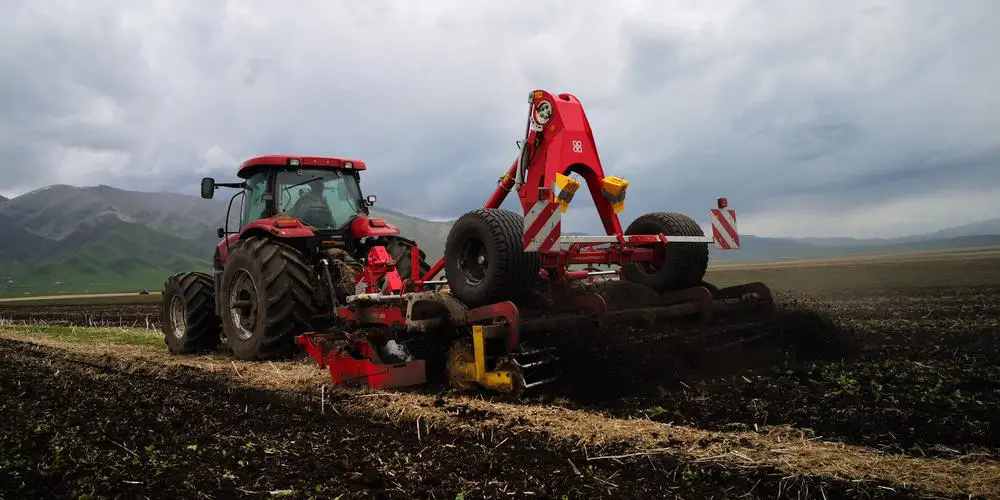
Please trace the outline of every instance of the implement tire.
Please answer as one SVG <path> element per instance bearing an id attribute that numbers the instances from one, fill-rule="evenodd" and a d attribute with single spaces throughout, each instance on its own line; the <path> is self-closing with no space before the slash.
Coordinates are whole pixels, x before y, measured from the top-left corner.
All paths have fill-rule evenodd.
<path id="1" fill-rule="evenodd" d="M 541 261 L 537 253 L 523 251 L 523 216 L 505 209 L 477 209 L 466 213 L 457 220 L 449 232 L 445 247 L 445 270 L 451 293 L 470 308 L 509 300 L 514 302 L 529 292 L 538 278 Z"/>
<path id="2" fill-rule="evenodd" d="M 182 354 L 212 351 L 220 344 L 221 321 L 215 313 L 214 300 L 214 287 L 212 277 L 206 273 L 194 272 L 184 272 L 172 275 L 165 282 L 161 300 L 161 330 L 165 336 L 165 342 L 170 353 Z"/>
<path id="3" fill-rule="evenodd" d="M 261 360 L 287 357 L 295 351 L 294 336 L 311 330 L 311 321 L 316 309 L 313 296 L 315 282 L 312 268 L 294 247 L 271 238 L 255 236 L 239 242 L 226 263 L 222 278 L 221 305 L 223 328 L 234 357 L 245 360 Z"/>
<path id="4" fill-rule="evenodd" d="M 646 263 L 634 263 L 623 267 L 623 276 L 625 280 L 647 286 L 657 292 L 662 293 L 701 285 L 708 263 L 709 255 L 707 243 L 668 243 L 666 245 L 658 244 L 662 253 L 657 261 Z M 625 235 L 640 234 L 654 235 L 661 233 L 668 237 L 673 236 L 705 236 L 702 228 L 691 218 L 683 214 L 670 212 L 656 212 L 643 215 L 631 223 L 625 231 Z"/>

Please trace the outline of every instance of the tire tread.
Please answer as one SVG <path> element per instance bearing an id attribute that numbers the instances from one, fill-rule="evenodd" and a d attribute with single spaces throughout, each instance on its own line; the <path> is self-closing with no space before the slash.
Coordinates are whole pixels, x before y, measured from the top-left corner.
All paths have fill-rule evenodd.
<path id="1" fill-rule="evenodd" d="M 669 243 L 665 246 L 670 267 L 668 271 L 651 278 L 637 270 L 637 266 L 626 266 L 625 273 L 628 280 L 648 285 L 660 292 L 664 292 L 696 286 L 701 283 L 707 268 L 709 257 L 707 244 L 681 243 Z M 658 227 L 669 240 L 669 236 L 704 236 L 703 229 L 689 216 L 674 212 L 655 212 L 642 215 L 630 224 L 624 234 L 639 234 L 643 232 L 639 228 L 653 226 Z"/>
<path id="2" fill-rule="evenodd" d="M 308 330 L 315 311 L 312 289 L 311 268 L 298 250 L 287 244 L 267 237 L 253 236 L 243 241 L 230 258 L 238 257 L 238 253 L 245 253 L 248 260 L 258 262 L 261 269 L 261 277 L 265 282 L 258 285 L 259 293 L 265 293 L 263 303 L 266 309 L 264 332 L 257 332 L 262 338 L 256 351 L 248 355 L 247 359 L 269 359 L 286 357 L 294 351 L 294 334 Z"/>
<path id="3" fill-rule="evenodd" d="M 493 260 L 496 266 L 492 273 L 488 275 L 482 289 L 468 289 L 465 283 L 459 282 L 449 275 L 449 283 L 454 295 L 471 307 L 509 300 L 515 301 L 521 298 L 535 283 L 541 263 L 539 254 L 522 250 L 524 216 L 509 210 L 503 209 L 476 209 L 465 213 L 454 225 L 462 228 L 466 224 L 481 225 L 495 243 Z M 449 233 L 446 249 L 446 258 L 456 258 L 450 254 L 456 251 L 458 240 L 465 235 L 453 230 Z"/>
<path id="4" fill-rule="evenodd" d="M 164 291 L 168 296 L 162 301 L 161 312 L 161 329 L 165 335 L 165 341 L 171 353 L 184 354 L 213 350 L 220 344 L 221 319 L 216 315 L 214 300 L 214 284 L 211 275 L 201 272 L 181 272 L 171 276 L 164 282 Z M 180 293 L 185 303 L 187 333 L 180 343 L 172 344 L 168 341 L 172 335 L 170 320 L 170 296 L 174 293 Z"/>

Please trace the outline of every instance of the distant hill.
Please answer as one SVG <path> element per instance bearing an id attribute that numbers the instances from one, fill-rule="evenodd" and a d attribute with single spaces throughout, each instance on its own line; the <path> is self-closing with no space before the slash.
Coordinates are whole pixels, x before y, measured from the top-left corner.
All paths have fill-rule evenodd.
<path id="1" fill-rule="evenodd" d="M 967 237 L 972 236 L 993 235 L 1000 234 L 1000 218 L 995 218 L 940 230 L 915 237 L 909 238 L 912 240 L 923 240 Z"/>
<path id="2" fill-rule="evenodd" d="M 159 288 L 166 277 L 175 272 L 186 270 L 210 271 L 210 260 L 217 242 L 216 229 L 223 226 L 229 198 L 208 200 L 182 194 L 127 191 L 109 186 L 82 187 L 55 185 L 33 191 L 0 204 L 0 277 L 0 294 L 127 291 Z M 443 244 L 450 224 L 427 221 L 391 211 L 375 208 L 373 214 L 401 227 L 403 234 L 416 240 L 432 260 L 443 253 Z M 233 215 L 230 228 L 235 226 L 237 217 Z"/>
<path id="3" fill-rule="evenodd" d="M 763 238 L 747 235 L 741 236 L 741 247 L 737 250 L 721 250 L 710 247 L 710 254 L 712 262 L 736 262 L 767 261 L 787 259 L 826 258 L 879 254 L 902 253 L 937 250 L 995 246 L 1000 246 L 1000 234 L 951 237 L 890 243 L 886 243 L 880 240 L 850 240 L 851 243 L 835 247 L 829 240 L 819 244 L 805 243 L 803 239 Z"/>
<path id="4" fill-rule="evenodd" d="M 785 238 L 761 237 L 745 234 L 741 235 L 741 247 L 737 250 L 719 250 L 710 245 L 710 262 L 752 262 L 791 259 L 824 258 L 878 254 L 915 252 L 931 250 L 979 247 L 1000 245 L 1000 218 L 960 226 L 952 227 L 929 233 L 899 238 L 883 239 L 862 239 L 845 237 L 821 238 Z M 566 235 L 587 235 L 587 233 L 566 233 Z M 702 228 L 709 234 L 710 228 Z"/>
<path id="5" fill-rule="evenodd" d="M 1000 234 L 1000 218 L 996 218 L 943 229 L 928 233 L 896 238 L 881 238 L 863 239 L 843 237 L 837 238 L 795 238 L 794 241 L 822 247 L 845 247 L 882 246 L 936 240 L 945 240 L 975 236 L 994 235 Z"/>
<path id="6" fill-rule="evenodd" d="M 372 213 L 387 220 L 392 224 L 398 226 L 402 234 L 407 237 L 415 240 L 420 248 L 425 251 L 428 260 L 431 265 L 443 255 L 445 242 L 452 223 L 448 222 L 439 222 L 429 221 L 383 208 L 372 207 Z"/>
<path id="7" fill-rule="evenodd" d="M 143 288 L 158 289 L 170 273 L 186 270 L 210 270 L 210 261 L 217 238 L 216 229 L 222 226 L 229 198 L 209 200 L 182 194 L 127 191 L 109 186 L 82 187 L 55 185 L 33 191 L 9 200 L 0 197 L 0 272 L 0 296 L 34 293 L 136 291 Z M 711 250 L 712 262 L 762 261 L 799 258 L 819 258 L 867 254 L 1000 245 L 1000 219 L 992 219 L 904 238 L 883 239 L 825 238 L 770 238 L 742 235 L 742 249 L 735 251 Z M 403 234 L 417 241 L 432 263 L 441 256 L 451 222 L 432 222 L 383 208 L 373 208 L 372 213 L 400 227 Z M 566 235 L 586 235 L 575 231 Z M 235 227 L 235 215 L 229 227 Z"/>
<path id="8" fill-rule="evenodd" d="M 0 196 L 0 203 L 2 203 L 8 200 L 9 199 L 1 195 Z"/>

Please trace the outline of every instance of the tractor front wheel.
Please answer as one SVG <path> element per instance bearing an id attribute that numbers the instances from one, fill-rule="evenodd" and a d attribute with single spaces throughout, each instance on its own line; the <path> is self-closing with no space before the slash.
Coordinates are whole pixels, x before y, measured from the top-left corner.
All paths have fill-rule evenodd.
<path id="1" fill-rule="evenodd" d="M 313 297 L 313 272 L 299 251 L 287 244 L 270 238 L 254 236 L 239 242 L 227 262 L 222 276 L 221 305 L 223 327 L 233 354 L 237 359 L 254 360 L 286 357 L 294 351 L 294 335 L 309 331 L 316 306 Z"/>
<path id="2" fill-rule="evenodd" d="M 668 243 L 666 245 L 658 244 L 654 250 L 657 258 L 652 262 L 638 262 L 623 267 L 623 276 L 625 280 L 641 284 L 661 293 L 697 286 L 701 283 L 707 268 L 709 255 L 707 243 Z M 625 234 L 655 235 L 661 233 L 668 237 L 673 236 L 705 236 L 702 228 L 691 218 L 683 214 L 670 212 L 656 212 L 643 215 L 631 223 L 625 231 Z"/>
<path id="3" fill-rule="evenodd" d="M 445 268 L 448 284 L 453 295 L 471 308 L 508 300 L 515 300 L 524 296 L 536 282 L 541 264 L 538 254 L 524 251 L 522 246 L 523 234 L 523 216 L 505 209 L 478 209 L 466 213 L 457 220 L 449 232 L 445 247 Z"/>
<path id="4" fill-rule="evenodd" d="M 207 274 L 198 272 L 184 272 L 171 275 L 165 283 L 161 299 L 161 326 L 169 352 L 176 354 L 210 351 L 215 349 L 221 341 L 220 330 L 220 321 L 214 309 L 214 290 L 212 277 Z"/>

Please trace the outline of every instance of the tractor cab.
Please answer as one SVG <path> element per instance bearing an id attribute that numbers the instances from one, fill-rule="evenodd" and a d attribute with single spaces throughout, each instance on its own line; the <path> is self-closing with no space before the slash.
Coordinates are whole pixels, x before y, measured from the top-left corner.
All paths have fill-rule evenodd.
<path id="1" fill-rule="evenodd" d="M 202 196 L 210 199 L 216 186 L 244 188 L 234 196 L 244 195 L 241 204 L 239 227 L 242 228 L 253 221 L 283 215 L 294 217 L 321 233 L 343 233 L 349 230 L 355 219 L 361 214 L 367 219 L 368 209 L 376 200 L 374 194 L 364 197 L 361 192 L 359 179 L 361 170 L 366 168 L 363 162 L 337 158 L 276 155 L 269 155 L 248 159 L 241 165 L 237 175 L 245 181 L 241 183 L 227 184 L 216 184 L 212 178 L 203 179 Z"/>

